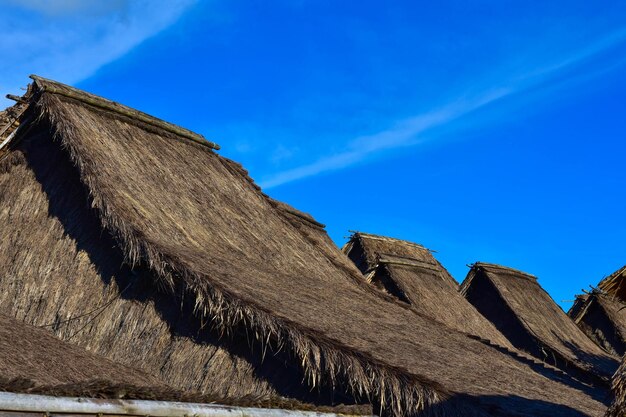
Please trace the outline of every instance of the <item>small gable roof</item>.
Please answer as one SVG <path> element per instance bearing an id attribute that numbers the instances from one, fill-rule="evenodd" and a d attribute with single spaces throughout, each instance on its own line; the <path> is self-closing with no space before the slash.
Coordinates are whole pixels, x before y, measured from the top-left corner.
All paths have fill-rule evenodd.
<path id="1" fill-rule="evenodd" d="M 415 310 L 454 329 L 483 339 L 506 348 L 512 347 L 508 340 L 459 293 L 459 285 L 443 266 L 436 259 L 430 250 L 421 245 L 404 240 L 359 232 L 355 232 L 343 249 L 346 254 L 362 271 L 366 280 L 403 302 L 408 304 Z"/>
<path id="2" fill-rule="evenodd" d="M 622 357 L 626 351 L 626 304 L 617 298 L 605 294 L 599 291 L 594 291 L 587 294 L 577 296 L 573 306 L 568 313 L 571 318 L 588 337 L 593 340 L 600 346 L 612 354 Z"/>
<path id="3" fill-rule="evenodd" d="M 598 289 L 599 289 L 604 293 L 622 300 L 626 300 L 626 266 L 624 266 L 619 269 L 607 277 L 601 280 L 598 285 Z"/>
<path id="4" fill-rule="evenodd" d="M 626 355 L 619 350 L 623 348 L 626 335 L 626 265 L 600 281 L 596 289 L 590 293 L 578 297 L 570 312 L 570 314 L 578 324 L 594 337 L 602 344 L 613 349 L 623 355 L 620 366 L 613 376 L 611 390 L 613 398 L 612 403 L 605 417 L 621 417 L 626 415 Z M 607 336 L 614 336 L 613 341 Z M 606 336 L 607 328 L 610 334 Z"/>
<path id="5" fill-rule="evenodd" d="M 461 290 L 465 297 L 493 322 L 496 326 L 514 345 L 550 363 L 563 368 L 573 367 L 601 380 L 608 380 L 617 367 L 617 359 L 603 350 L 584 334 L 553 300 L 545 290 L 540 286 L 536 277 L 521 271 L 499 265 L 477 262 L 471 268 L 466 279 L 461 286 Z"/>

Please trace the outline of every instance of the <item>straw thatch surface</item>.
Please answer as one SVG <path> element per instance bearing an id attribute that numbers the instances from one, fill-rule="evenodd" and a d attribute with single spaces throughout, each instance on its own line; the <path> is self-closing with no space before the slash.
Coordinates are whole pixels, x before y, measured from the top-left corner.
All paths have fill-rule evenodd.
<path id="1" fill-rule="evenodd" d="M 599 282 L 598 287 L 603 293 L 614 297 L 626 302 L 626 266 L 622 267 L 607 277 L 603 279 Z"/>
<path id="2" fill-rule="evenodd" d="M 167 388 L 159 379 L 144 372 L 114 362 L 98 356 L 76 346 L 63 342 L 52 335 L 48 331 L 22 323 L 13 318 L 0 314 L 0 379 L 4 381 L 28 381 L 30 386 L 49 386 L 63 384 L 78 384 L 92 382 L 96 380 L 106 381 L 110 384 L 126 385 L 159 389 Z"/>
<path id="3" fill-rule="evenodd" d="M 181 389 L 200 390 L 217 396 L 234 397 L 277 394 L 277 389 L 266 380 L 283 380 L 297 386 L 302 378 L 301 373 L 284 370 L 268 358 L 264 367 L 259 364 L 260 359 L 247 354 L 248 342 L 219 340 L 217 335 L 198 336 L 198 328 L 203 324 L 194 322 L 187 317 L 192 314 L 193 305 L 181 305 L 184 297 L 180 294 L 177 300 L 163 295 L 152 284 L 150 274 L 141 268 L 131 269 L 123 265 L 122 253 L 114 249 L 115 243 L 100 231 L 98 220 L 86 204 L 87 197 L 61 150 L 45 137 L 37 134 L 21 142 L 22 152 L 13 152 L 14 159 L 3 161 L 5 173 L 0 176 L 2 203 L 7 202 L 2 218 L 13 227 L 1 229 L 2 240 L 8 244 L 0 253 L 6 278 L 0 280 L 0 307 L 20 319 L 39 326 L 46 325 L 60 337 L 120 362 L 138 366 L 152 373 L 159 374 L 172 385 Z M 291 393 L 280 390 L 285 396 Z"/>
<path id="4" fill-rule="evenodd" d="M 626 351 L 626 304 L 617 298 L 602 293 L 598 291 L 578 296 L 574 304 L 568 314 L 581 329 L 584 332 L 594 341 L 605 350 L 617 356 L 623 356 Z"/>
<path id="5" fill-rule="evenodd" d="M 329 407 L 317 406 L 272 396 L 254 396 L 222 397 L 194 392 L 184 392 L 172 389 L 157 378 L 142 371 L 112 361 L 54 337 L 46 330 L 20 322 L 13 318 L 0 314 L 0 391 L 78 397 L 103 398 L 116 398 L 207 403 L 216 403 L 228 405 L 340 412 L 357 415 L 372 415 L 371 407 L 357 406 L 341 406 Z"/>
<path id="6" fill-rule="evenodd" d="M 355 232 L 343 249 L 346 254 L 361 270 L 368 281 L 389 294 L 408 304 L 417 311 L 455 329 L 485 339 L 502 347 L 513 348 L 508 340 L 460 294 L 458 284 L 443 266 L 438 262 L 430 251 L 422 246 L 407 241 L 359 232 Z"/>
<path id="7" fill-rule="evenodd" d="M 625 346 L 624 339 L 625 335 L 626 305 L 626 265 L 600 281 L 598 289 L 577 298 L 576 302 L 570 311 L 570 315 L 576 319 L 581 328 L 586 329 L 596 341 L 609 350 L 613 350 L 623 355 Z M 613 402 L 607 413 L 606 417 L 622 417 L 626 415 L 626 356 L 623 356 L 621 364 L 612 379 L 612 386 Z"/>
<path id="8" fill-rule="evenodd" d="M 620 366 L 614 375 L 612 381 L 612 389 L 613 401 L 607 412 L 606 417 L 622 417 L 626 416 L 626 357 L 623 358 Z"/>
<path id="9" fill-rule="evenodd" d="M 244 357 L 242 374 L 258 378 L 241 380 L 260 389 L 277 390 L 274 379 L 246 366 L 265 355 L 263 349 L 250 350 L 259 343 L 268 351 L 264 361 L 284 360 L 283 366 L 270 366 L 272 371 L 306 376 L 301 385 L 308 391 L 311 387 L 334 387 L 337 394 L 347 385 L 355 397 L 367 396 L 398 416 L 424 410 L 424 415 L 474 415 L 575 416 L 604 414 L 603 394 L 546 368 L 539 367 L 450 329 L 408 307 L 379 296 L 376 289 L 364 282 L 350 262 L 331 246 L 318 225 L 281 208 L 260 192 L 240 167 L 197 142 L 118 111 L 90 104 L 91 96 L 81 100 L 79 91 L 40 79 L 30 102 L 32 114 L 41 124 L 15 142 L 0 171 L 0 216 L 2 241 L 11 243 L 0 248 L 1 307 L 31 321 L 58 316 L 53 329 L 70 341 L 91 330 L 96 339 L 83 338 L 81 343 L 89 348 L 125 352 L 132 358 L 145 357 L 137 366 L 157 369 L 175 385 L 202 387 L 218 368 L 198 369 L 211 362 L 211 351 L 205 347 L 214 343 L 230 353 L 239 349 L 233 360 Z M 65 326 L 63 321 L 85 313 L 87 322 Z M 232 368 L 218 379 L 221 384 L 235 384 Z M 96 298 L 93 281 L 102 281 L 101 294 Z M 221 330 L 229 337 L 217 340 L 210 336 Z M 121 265 L 121 254 L 134 269 Z M 146 355 L 162 351 L 154 360 Z M 72 94 L 52 92 L 68 89 Z M 53 141 L 46 129 L 56 133 Z M 155 292 L 156 285 L 166 292 Z"/>
<path id="10" fill-rule="evenodd" d="M 445 269 L 436 260 L 428 249 L 421 245 L 409 241 L 361 232 L 354 232 L 343 250 L 362 273 L 366 273 L 374 267 L 378 262 L 380 255 L 383 254 L 406 258 L 422 262 L 429 265 L 438 264 L 442 274 L 442 279 L 446 280 L 452 283 L 457 283 Z"/>
<path id="11" fill-rule="evenodd" d="M 476 263 L 472 267 L 461 287 L 463 295 L 509 339 L 513 345 L 553 365 L 584 378 L 588 377 L 601 381 L 609 379 L 617 367 L 617 358 L 606 353 L 584 334 L 541 287 L 535 277 L 517 270 L 492 264 Z"/>

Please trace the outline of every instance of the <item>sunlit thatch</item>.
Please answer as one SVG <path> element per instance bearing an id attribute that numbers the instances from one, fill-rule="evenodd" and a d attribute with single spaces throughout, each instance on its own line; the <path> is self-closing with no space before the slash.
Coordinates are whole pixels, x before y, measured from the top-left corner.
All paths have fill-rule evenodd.
<path id="1" fill-rule="evenodd" d="M 363 280 L 358 270 L 337 250 L 316 221 L 265 196 L 239 165 L 214 153 L 215 146 L 193 133 L 100 98 L 51 81 L 35 78 L 34 88 L 26 96 L 27 109 L 14 124 L 20 126 L 0 158 L 0 236 L 4 244 L 0 250 L 0 308 L 21 320 L 49 328 L 64 339 L 159 376 L 177 388 L 234 396 L 269 394 L 332 405 L 342 402 L 373 403 L 390 415 L 509 415 L 548 416 L 601 415 L 604 411 L 601 393 L 551 369 L 537 366 L 450 328 L 390 298 L 381 297 L 378 290 Z"/>
<path id="2" fill-rule="evenodd" d="M 536 277 L 514 269 L 492 264 L 475 263 L 472 267 L 461 287 L 463 295 L 507 337 L 513 345 L 553 365 L 591 382 L 607 383 L 617 367 L 617 358 L 610 355 L 599 347 L 580 330 L 539 284 Z"/>
<path id="3" fill-rule="evenodd" d="M 511 348 L 509 341 L 459 293 L 459 285 L 443 266 L 436 260 L 431 251 L 420 245 L 402 240 L 359 232 L 355 232 L 343 250 L 347 255 L 361 270 L 368 281 L 390 295 L 408 304 L 415 310 L 456 330 L 476 336 L 503 347 Z"/>

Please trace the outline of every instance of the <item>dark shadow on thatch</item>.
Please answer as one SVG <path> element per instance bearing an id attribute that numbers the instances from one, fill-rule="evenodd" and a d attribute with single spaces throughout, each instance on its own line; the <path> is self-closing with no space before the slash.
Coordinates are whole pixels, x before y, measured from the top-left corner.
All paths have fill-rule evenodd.
<path id="1" fill-rule="evenodd" d="M 621 364 L 613 376 L 611 385 L 612 403 L 605 417 L 622 417 L 626 415 L 626 358 L 624 354 L 626 347 L 626 265 L 601 280 L 592 292 L 577 297 L 576 301 L 568 313 L 580 328 L 593 340 L 608 351 L 622 355 Z"/>
<path id="2" fill-rule="evenodd" d="M 607 386 L 610 377 L 617 367 L 617 360 L 594 344 L 563 312 L 540 286 L 535 277 L 509 268 L 491 264 L 477 263 L 471 269 L 461 288 L 463 295 L 488 319 L 505 335 L 514 346 L 553 366 L 557 367 L 586 383 L 602 386 Z"/>
<path id="3" fill-rule="evenodd" d="M 363 275 L 363 281 L 380 290 L 380 295 L 388 295 L 403 305 L 407 305 L 413 310 L 460 332 L 477 336 L 500 346 L 512 348 L 508 340 L 459 293 L 459 285 L 440 262 L 434 256 L 432 251 L 419 244 L 389 237 L 359 232 L 354 232 L 342 250 Z"/>
<path id="4" fill-rule="evenodd" d="M 513 351 L 503 347 L 495 345 L 484 340 L 481 341 L 488 344 L 502 353 L 511 357 L 527 365 L 537 373 L 542 375 L 550 379 L 584 392 L 594 399 L 607 405 L 610 400 L 606 389 L 602 387 L 592 386 L 577 379 L 572 375 L 564 371 L 557 367 L 546 366 L 546 363 L 536 360 L 532 357 L 525 355 L 520 352 Z"/>
<path id="5" fill-rule="evenodd" d="M 578 358 L 582 361 L 593 364 L 598 367 L 605 369 L 612 369 L 611 375 L 613 375 L 617 370 L 619 366 L 618 362 L 610 357 L 603 355 L 597 355 L 589 352 L 572 342 L 561 339 L 561 343 L 571 351 Z M 603 384 L 610 383 L 610 379 L 603 378 L 597 381 L 602 381 Z"/>
<path id="6" fill-rule="evenodd" d="M 194 312 L 195 296 L 181 285 L 172 291 L 156 288 L 150 272 L 146 267 L 141 266 L 130 269 L 113 237 L 102 227 L 95 211 L 90 207 L 88 195 L 76 169 L 69 161 L 68 155 L 56 144 L 49 140 L 52 133 L 44 124 L 20 145 L 27 163 L 34 173 L 49 201 L 49 216 L 56 218 L 62 223 L 66 234 L 75 241 L 78 249 L 86 253 L 106 286 L 114 282 L 120 290 L 119 298 L 144 303 L 152 302 L 161 318 L 168 326 L 172 336 L 188 338 L 199 344 L 207 344 L 227 349 L 233 355 L 243 359 L 252 365 L 257 378 L 268 381 L 279 395 L 308 403 L 330 406 L 341 404 L 353 404 L 357 401 L 341 386 L 332 387 L 321 384 L 313 389 L 308 389 L 302 368 L 295 365 L 296 361 L 270 340 L 264 345 L 253 335 L 248 335 L 246 326 L 241 324 L 231 330 L 229 334 L 218 334 L 209 323 L 202 322 Z M 57 329 L 64 324 L 60 320 L 54 324 L 53 329 Z"/>
<path id="7" fill-rule="evenodd" d="M 464 402 L 476 404 L 476 414 L 469 414 L 468 417 L 514 417 L 518 416 L 549 417 L 588 417 L 588 414 L 565 405 L 538 400 L 533 400 L 513 395 L 499 396 L 490 396 L 468 397 L 463 395 L 459 395 L 449 399 L 436 406 L 431 409 L 434 415 L 446 415 L 446 409 L 456 409 L 456 404 Z M 524 410 L 523 414 L 511 410 Z"/>
<path id="8" fill-rule="evenodd" d="M 444 401 L 428 408 L 429 415 L 442 416 L 485 417 L 588 417 L 590 415 L 563 404 L 526 398 L 514 395 L 498 395 L 473 397 L 462 394 L 452 396 Z M 420 414 L 409 414 L 405 417 L 420 417 Z M 391 417 L 383 411 L 379 416 L 383 417 Z M 524 410 L 523 412 L 512 410 Z"/>
<path id="9" fill-rule="evenodd" d="M 514 346 L 540 358 L 544 356 L 540 350 L 536 348 L 536 343 L 530 337 L 528 333 L 524 328 L 520 320 L 509 306 L 501 300 L 495 300 L 494 297 L 498 294 L 496 289 L 491 282 L 481 275 L 475 277 L 472 281 L 472 285 L 465 288 L 464 297 L 503 334 Z"/>
<path id="10" fill-rule="evenodd" d="M 574 304 L 568 314 L 581 330 L 593 340 L 601 347 L 610 353 L 622 357 L 626 352 L 626 309 L 626 305 L 617 298 L 604 294 L 600 291 L 594 291 L 590 293 L 577 296 Z"/>
<path id="11" fill-rule="evenodd" d="M 623 417 L 626 413 L 626 356 L 622 360 L 621 364 L 617 371 L 614 375 L 612 381 L 612 387 L 611 392 L 613 397 L 613 401 L 605 417 Z"/>
<path id="12" fill-rule="evenodd" d="M 587 393 L 600 402 L 606 401 L 606 390 L 593 388 L 578 379 L 588 380 L 588 375 L 577 372 L 576 368 L 568 370 L 579 379 L 555 367 L 556 360 L 546 357 L 546 353 L 537 348 L 537 341 L 531 338 L 513 311 L 504 303 L 486 302 L 481 311 L 482 315 L 458 292 L 458 285 L 427 249 L 414 243 L 387 237 L 355 232 L 343 250 L 361 271 L 370 283 L 420 312 L 426 314 L 450 327 L 466 332 L 472 337 L 525 364 L 541 375 Z M 495 289 L 488 289 L 485 285 L 491 285 L 488 280 L 477 279 L 470 289 L 470 295 L 492 293 Z M 529 352 L 534 356 L 542 358 L 543 362 L 514 349 L 509 343 L 502 344 L 501 339 L 507 340 L 492 326 L 506 330 L 506 335 L 517 347 Z M 495 334 L 501 338 L 490 341 L 487 337 Z M 412 300 L 407 297 L 404 288 L 409 289 Z M 474 315 L 481 319 L 470 322 Z M 564 360 L 559 362 L 563 367 L 567 366 Z M 450 310 L 456 314 L 450 317 Z"/>
<path id="13" fill-rule="evenodd" d="M 375 286 L 384 291 L 390 295 L 407 304 L 411 304 L 411 303 L 405 292 L 392 277 L 391 272 L 387 266 L 383 265 L 372 272 L 372 278 L 371 283 Z"/>

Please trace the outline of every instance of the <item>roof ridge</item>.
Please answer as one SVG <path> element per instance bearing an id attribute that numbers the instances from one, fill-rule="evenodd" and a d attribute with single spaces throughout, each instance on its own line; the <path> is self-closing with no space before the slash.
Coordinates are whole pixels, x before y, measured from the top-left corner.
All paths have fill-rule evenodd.
<path id="1" fill-rule="evenodd" d="M 33 80 L 40 91 L 67 97 L 98 108 L 125 116 L 133 120 L 139 121 L 193 141 L 200 144 L 216 150 L 221 149 L 218 144 L 207 140 L 201 135 L 190 130 L 165 121 L 156 117 L 97 95 L 48 79 L 35 75 L 28 76 Z"/>
<path id="2" fill-rule="evenodd" d="M 310 214 L 306 212 L 300 210 L 284 202 L 275 199 L 265 194 L 263 194 L 268 200 L 271 205 L 280 210 L 284 212 L 294 216 L 301 220 L 306 222 L 316 227 L 321 229 L 325 229 L 326 225 L 318 221 Z"/>
<path id="3" fill-rule="evenodd" d="M 597 286 L 601 290 L 608 294 L 612 293 L 612 295 L 616 296 L 619 286 L 620 286 L 618 281 L 620 277 L 622 277 L 626 271 L 626 264 L 615 271 L 601 279 Z"/>
<path id="4" fill-rule="evenodd" d="M 530 278 L 534 280 L 538 280 L 537 276 L 528 273 L 521 270 L 493 263 L 488 263 L 478 261 L 470 265 L 470 268 L 480 268 L 480 267 L 497 269 L 505 272 L 521 274 L 525 277 Z"/>
<path id="5" fill-rule="evenodd" d="M 383 264 L 400 265 L 409 266 L 438 271 L 436 263 L 432 262 L 428 262 L 413 258 L 404 256 L 400 256 L 386 253 L 379 253 L 377 259 L 378 257 L 377 264 Z"/>
<path id="6" fill-rule="evenodd" d="M 436 252 L 436 251 L 428 248 L 421 244 L 402 239 L 390 237 L 382 235 L 374 234 L 358 231 L 353 230 L 349 230 L 353 235 L 353 237 L 358 235 L 367 238 L 385 241 L 405 243 L 420 249 L 423 249 L 430 252 Z"/>

